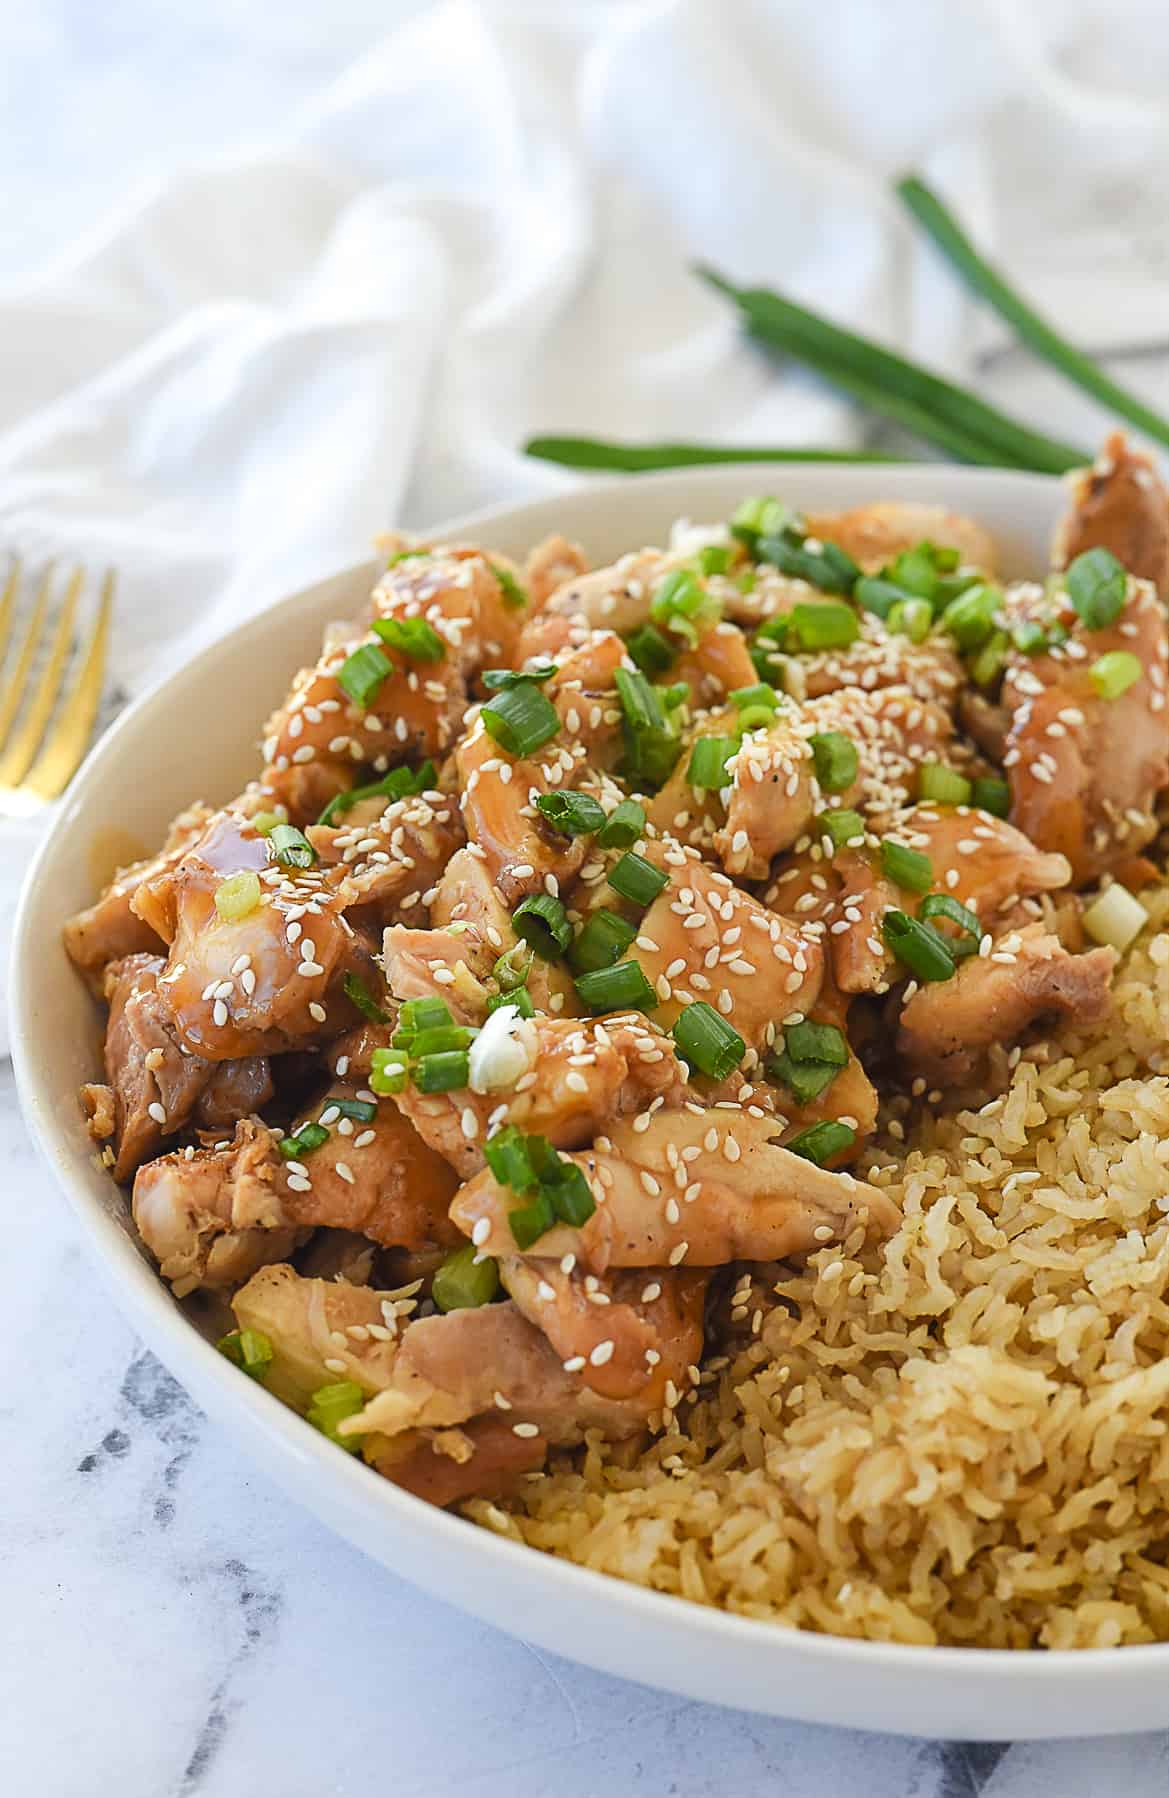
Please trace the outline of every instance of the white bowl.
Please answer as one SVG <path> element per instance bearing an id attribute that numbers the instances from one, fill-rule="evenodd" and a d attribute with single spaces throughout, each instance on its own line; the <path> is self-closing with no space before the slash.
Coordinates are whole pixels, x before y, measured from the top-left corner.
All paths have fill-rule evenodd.
<path id="1" fill-rule="evenodd" d="M 194 798 L 226 801 L 255 769 L 257 732 L 296 668 L 316 655 L 323 623 L 353 611 L 369 591 L 374 564 L 368 562 L 294 596 L 245 624 L 125 712 L 74 780 L 56 826 L 30 872 L 15 930 L 11 1015 L 15 1065 L 26 1116 L 73 1206 L 118 1304 L 201 1406 L 296 1500 L 393 1571 L 502 1628 L 594 1667 L 698 1698 L 795 1718 L 936 1737 L 1013 1739 L 1148 1729 L 1169 1723 L 1169 1645 L 1059 1654 L 903 1647 L 816 1635 L 723 1614 L 593 1573 L 505 1541 L 403 1493 L 333 1446 L 222 1359 L 173 1300 L 133 1237 L 125 1197 L 96 1163 L 75 1095 L 99 1064 L 99 1017 L 59 944 L 61 923 L 87 901 L 133 839 L 144 849 L 158 842 L 171 815 Z M 806 507 L 831 508 L 883 497 L 939 502 L 978 516 L 997 534 L 1009 573 L 1040 570 L 1061 498 L 1058 483 L 1043 477 L 949 467 L 856 466 L 721 469 L 611 481 L 459 523 L 478 542 L 516 556 L 553 528 L 581 541 L 596 561 L 663 539 L 673 518 L 718 519 L 746 492 L 771 489 Z"/>

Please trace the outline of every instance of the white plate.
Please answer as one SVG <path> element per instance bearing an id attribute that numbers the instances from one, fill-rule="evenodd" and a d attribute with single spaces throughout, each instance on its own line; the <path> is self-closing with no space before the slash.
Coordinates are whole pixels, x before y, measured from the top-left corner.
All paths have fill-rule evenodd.
<path id="1" fill-rule="evenodd" d="M 299 664 L 314 659 L 325 620 L 351 613 L 368 592 L 374 565 L 365 564 L 301 593 L 242 626 L 128 710 L 91 755 L 70 789 L 58 825 L 31 869 L 16 927 L 12 989 L 14 1058 L 26 1116 L 66 1192 L 119 1306 L 197 1401 L 286 1492 L 394 1572 L 518 1635 L 595 1667 L 691 1696 L 790 1717 L 931 1736 L 1011 1739 L 1146 1729 L 1169 1723 L 1169 1645 L 1057 1654 L 914 1648 L 830 1638 L 722 1614 L 592 1573 L 508 1542 L 404 1494 L 334 1447 L 222 1359 L 175 1304 L 132 1237 L 124 1197 L 95 1162 L 77 1104 L 76 1087 L 98 1067 L 99 1018 L 59 945 L 62 920 L 88 902 L 131 838 L 153 846 L 173 814 L 194 798 L 225 801 L 254 773 L 258 730 Z M 553 528 L 580 540 L 595 561 L 664 537 L 673 518 L 718 519 L 748 491 L 777 490 L 801 506 L 830 508 L 882 497 L 937 501 L 980 517 L 1000 538 L 1008 572 L 1039 571 L 1061 498 L 1058 483 L 1043 477 L 951 468 L 859 466 L 688 471 L 592 485 L 563 496 L 466 520 L 469 533 L 489 547 L 517 555 Z"/>

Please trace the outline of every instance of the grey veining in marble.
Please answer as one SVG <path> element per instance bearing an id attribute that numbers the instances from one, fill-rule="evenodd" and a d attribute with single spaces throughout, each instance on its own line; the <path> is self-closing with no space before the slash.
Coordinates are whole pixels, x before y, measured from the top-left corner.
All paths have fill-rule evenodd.
<path id="1" fill-rule="evenodd" d="M 0 1308 L 4 1464 L 0 1486 L 0 1793 L 6 1798 L 356 1798 L 389 1789 L 403 1798 L 512 1798 L 516 1792 L 590 1798 L 603 1792 L 650 1798 L 784 1793 L 784 1798 L 1100 1798 L 1163 1798 L 1169 1786 L 1169 1736 L 1011 1747 L 928 1744 L 792 1725 L 701 1706 L 580 1670 L 457 1614 L 372 1565 L 267 1486 L 230 1448 L 120 1319 L 23 1129 L 8 1068 L 1 1068 L 0 1100 L 5 1210 L 5 1303 Z M 419 0 L 282 0 L 280 7 L 213 0 L 188 9 L 133 0 L 20 0 L 0 11 L 0 56 L 9 79 L 0 125 L 6 203 L 0 216 L 0 274 L 37 262 L 148 176 L 276 122 Z M 1031 410 L 1043 413 L 1050 378 L 1029 370 Z"/>

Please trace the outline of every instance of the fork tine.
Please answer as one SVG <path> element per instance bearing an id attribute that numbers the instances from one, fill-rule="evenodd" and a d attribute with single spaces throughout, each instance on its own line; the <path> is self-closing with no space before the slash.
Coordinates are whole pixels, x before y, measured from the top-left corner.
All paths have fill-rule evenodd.
<path id="1" fill-rule="evenodd" d="M 73 639 L 73 628 L 77 602 L 84 579 L 84 570 L 78 565 L 70 576 L 46 664 L 29 701 L 25 715 L 0 759 L 0 787 L 14 787 L 21 783 L 35 757 L 59 694 Z"/>
<path id="2" fill-rule="evenodd" d="M 16 595 L 23 578 L 23 566 L 20 557 L 14 556 L 11 560 L 9 570 L 0 599 L 0 658 L 6 652 Z"/>
<path id="3" fill-rule="evenodd" d="M 33 791 L 45 800 L 56 798 L 69 782 L 88 746 L 102 693 L 115 584 L 115 570 L 109 569 L 103 578 L 99 605 L 90 641 L 70 694 L 24 784 L 25 790 Z"/>
<path id="4" fill-rule="evenodd" d="M 24 692 L 29 673 L 42 633 L 47 611 L 54 564 L 50 563 L 45 570 L 16 664 L 0 695 L 0 746 L 5 742 Z M 11 590 L 14 596 L 16 589 L 14 584 Z"/>

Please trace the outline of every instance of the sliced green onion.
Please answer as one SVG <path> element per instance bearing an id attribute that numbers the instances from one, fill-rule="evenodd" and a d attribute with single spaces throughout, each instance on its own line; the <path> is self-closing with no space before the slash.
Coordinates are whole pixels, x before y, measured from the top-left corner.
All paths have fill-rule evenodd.
<path id="1" fill-rule="evenodd" d="M 934 882 L 933 864 L 928 856 L 886 836 L 880 843 L 880 859 L 883 870 L 889 879 L 899 886 L 917 893 L 927 893 Z"/>
<path id="2" fill-rule="evenodd" d="M 755 633 L 750 649 L 751 659 L 756 672 L 763 683 L 772 684 L 781 676 L 786 657 L 784 650 L 786 643 L 788 627 L 787 615 L 777 614 L 763 623 Z"/>
<path id="3" fill-rule="evenodd" d="M 649 907 L 669 882 L 670 877 L 633 850 L 624 853 L 608 874 L 608 884 L 622 897 L 643 908 Z"/>
<path id="4" fill-rule="evenodd" d="M 1001 591 L 996 587 L 983 583 L 968 589 L 947 605 L 942 614 L 942 624 L 953 637 L 961 650 L 965 652 L 974 651 L 987 641 L 994 629 L 994 619 L 1001 603 Z"/>
<path id="5" fill-rule="evenodd" d="M 497 668 L 484 671 L 480 678 L 486 690 L 494 692 L 525 683 L 543 685 L 559 670 L 556 663 L 543 663 L 531 668 L 516 669 L 508 668 Z"/>
<path id="6" fill-rule="evenodd" d="M 843 1032 L 837 1026 L 806 1020 L 789 1026 L 785 1030 L 784 1047 L 794 1063 L 821 1062 L 838 1067 L 847 1066 L 849 1059 L 848 1044 Z"/>
<path id="7" fill-rule="evenodd" d="M 361 1387 L 354 1381 L 340 1380 L 321 1387 L 313 1393 L 306 1414 L 306 1420 L 330 1440 L 350 1453 L 356 1453 L 361 1446 L 358 1436 L 341 1436 L 338 1432 L 339 1424 L 362 1410 L 365 1403 L 365 1396 Z"/>
<path id="8" fill-rule="evenodd" d="M 791 528 L 802 533 L 803 520 L 781 501 L 772 497 L 753 497 L 744 500 L 736 509 L 729 522 L 730 533 L 753 550 L 759 537 L 778 537 Z"/>
<path id="9" fill-rule="evenodd" d="M 675 1021 L 671 1031 L 679 1052 L 691 1067 L 710 1078 L 721 1081 L 739 1065 L 746 1051 L 745 1041 L 723 1016 L 705 1001 L 700 1000 L 686 1005 Z"/>
<path id="10" fill-rule="evenodd" d="M 447 645 L 428 620 L 418 617 L 404 618 L 378 618 L 373 621 L 371 628 L 382 641 L 411 659 L 428 663 L 438 662 L 445 657 Z"/>
<path id="11" fill-rule="evenodd" d="M 865 823 L 860 814 L 850 809 L 824 811 L 818 816 L 815 822 L 817 837 L 827 836 L 835 847 L 839 848 L 865 836 Z"/>
<path id="12" fill-rule="evenodd" d="M 524 1192 L 536 1183 L 537 1175 L 532 1165 L 528 1149 L 528 1140 L 516 1125 L 507 1125 L 490 1137 L 484 1145 L 484 1156 L 491 1171 L 498 1184 L 509 1186 L 519 1192 Z"/>
<path id="13" fill-rule="evenodd" d="M 558 1221 L 579 1229 L 595 1213 L 596 1205 L 586 1177 L 578 1164 L 560 1156 L 554 1177 L 541 1182 L 541 1193 L 548 1197 Z"/>
<path id="14" fill-rule="evenodd" d="M 1117 882 L 1112 882 L 1084 912 L 1082 921 L 1085 929 L 1095 942 L 1111 946 L 1122 954 L 1127 949 L 1149 922 L 1149 913 L 1127 888 Z"/>
<path id="15" fill-rule="evenodd" d="M 603 808 L 596 799 L 589 795 L 573 791 L 558 790 L 537 796 L 536 807 L 541 814 L 558 832 L 571 837 L 595 833 L 605 823 L 606 815 Z"/>
<path id="16" fill-rule="evenodd" d="M 666 672 L 674 663 L 677 658 L 678 650 L 654 624 L 646 624 L 631 634 L 626 641 L 626 648 L 631 658 L 639 669 L 649 677 Z"/>
<path id="17" fill-rule="evenodd" d="M 1130 651 L 1114 650 L 1106 653 L 1096 660 L 1089 671 L 1094 687 L 1103 700 L 1112 701 L 1119 697 L 1141 678 L 1143 666 L 1139 658 Z"/>
<path id="18" fill-rule="evenodd" d="M 780 536 L 766 536 L 757 541 L 754 552 L 757 560 L 774 566 L 791 577 L 804 580 L 826 592 L 850 594 L 861 571 L 851 557 L 835 543 L 825 542 L 816 550 L 809 548 L 806 539 L 794 543 L 790 533 Z"/>
<path id="19" fill-rule="evenodd" d="M 986 584 L 983 575 L 976 570 L 969 570 L 965 572 L 939 576 L 932 602 L 935 614 L 940 615 L 953 600 L 972 588 Z"/>
<path id="20" fill-rule="evenodd" d="M 852 740 L 841 731 L 814 733 L 808 740 L 813 757 L 816 779 L 823 792 L 834 793 L 846 790 L 856 780 L 859 767 L 858 751 Z"/>
<path id="21" fill-rule="evenodd" d="M 594 1015 L 623 1010 L 652 1011 L 658 1004 L 657 996 L 637 961 L 624 961 L 609 967 L 585 973 L 576 979 L 575 986 L 580 1000 Z"/>
<path id="22" fill-rule="evenodd" d="M 981 777 L 974 780 L 972 788 L 971 804 L 976 808 L 1000 818 L 1008 818 L 1011 807 L 1011 791 L 1008 781 L 997 778 Z"/>
<path id="23" fill-rule="evenodd" d="M 901 911 L 889 909 L 884 915 L 882 926 L 883 937 L 891 952 L 923 982 L 937 982 L 951 979 L 955 972 L 955 962 L 947 944 L 938 932 Z"/>
<path id="24" fill-rule="evenodd" d="M 1004 631 L 996 630 L 992 636 L 977 653 L 970 665 L 971 678 L 980 686 L 986 687 L 993 684 L 1005 666 L 1010 640 Z"/>
<path id="25" fill-rule="evenodd" d="M 761 682 L 750 686 L 732 690 L 728 696 L 740 714 L 760 708 L 773 715 L 778 711 L 781 703 L 780 697 L 775 688 L 766 683 Z"/>
<path id="26" fill-rule="evenodd" d="M 609 966 L 619 961 L 636 935 L 636 928 L 613 912 L 601 910 L 592 914 L 571 944 L 568 954 L 569 964 L 576 973 L 585 973 Z"/>
<path id="27" fill-rule="evenodd" d="M 257 811 L 252 817 L 250 821 L 258 833 L 266 837 L 279 824 L 288 822 L 287 812 L 282 806 L 275 809 Z"/>
<path id="28" fill-rule="evenodd" d="M 214 902 L 217 913 L 225 922 L 237 922 L 250 914 L 261 903 L 262 887 L 257 873 L 252 870 L 242 870 L 222 880 L 215 890 Z"/>
<path id="29" fill-rule="evenodd" d="M 931 801 L 939 804 L 952 806 L 969 805 L 974 791 L 971 781 L 954 770 L 938 762 L 922 763 L 919 773 L 919 798 L 923 801 Z"/>
<path id="30" fill-rule="evenodd" d="M 514 945 L 497 959 L 492 970 L 492 975 L 503 993 L 524 986 L 530 975 L 534 960 L 533 950 L 522 942 Z"/>
<path id="31" fill-rule="evenodd" d="M 657 691 L 641 673 L 618 668 L 614 676 L 622 708 L 626 769 L 630 778 L 656 787 L 662 785 L 668 777 L 680 753 L 681 745 Z"/>
<path id="32" fill-rule="evenodd" d="M 803 1131 L 783 1145 L 788 1151 L 821 1166 L 856 1142 L 856 1130 L 838 1121 L 832 1120 L 818 1123 Z"/>
<path id="33" fill-rule="evenodd" d="M 732 783 L 726 765 L 729 759 L 737 753 L 740 747 L 740 738 L 733 736 L 712 736 L 699 738 L 695 741 L 686 774 L 687 783 L 696 788 L 718 790 Z"/>
<path id="34" fill-rule="evenodd" d="M 914 644 L 923 642 L 928 635 L 933 621 L 933 611 L 929 601 L 921 598 L 910 598 L 898 602 L 892 607 L 887 620 L 889 631 L 895 635 L 904 635 Z"/>
<path id="35" fill-rule="evenodd" d="M 883 620 L 887 620 L 895 606 L 903 603 L 908 596 L 904 589 L 879 576 L 864 575 L 856 583 L 853 593 L 854 602 L 863 610 L 874 614 Z"/>
<path id="36" fill-rule="evenodd" d="M 405 1090 L 408 1074 L 408 1059 L 406 1053 L 399 1049 L 374 1049 L 371 1058 L 370 1088 L 375 1092 L 384 1095 L 393 1095 Z"/>
<path id="37" fill-rule="evenodd" d="M 644 808 L 635 801 L 626 799 L 618 804 L 598 833 L 597 840 L 599 846 L 605 848 L 614 847 L 627 848 L 637 841 L 644 832 L 646 820 Z"/>
<path id="38" fill-rule="evenodd" d="M 1010 634 L 1015 648 L 1022 654 L 1033 655 L 1044 653 L 1050 646 L 1050 638 L 1044 626 L 1036 620 L 1024 620 L 1012 625 Z"/>
<path id="39" fill-rule="evenodd" d="M 451 1024 L 420 1030 L 412 1039 L 409 1049 L 411 1056 L 419 1059 L 432 1055 L 469 1048 L 478 1032 L 470 1027 Z"/>
<path id="40" fill-rule="evenodd" d="M 810 1104 L 824 1093 L 840 1072 L 839 1067 L 832 1063 L 810 1061 L 797 1063 L 785 1050 L 770 1055 L 765 1064 L 765 1071 L 769 1078 L 780 1081 L 789 1088 L 800 1105 Z"/>
<path id="41" fill-rule="evenodd" d="M 944 572 L 951 572 L 957 566 L 957 552 L 936 546 L 927 540 L 923 540 L 903 550 L 882 570 L 882 574 L 906 593 L 929 601 L 933 600 L 936 593 L 939 577 Z"/>
<path id="42" fill-rule="evenodd" d="M 348 657 L 336 673 L 337 683 L 360 709 L 366 709 L 394 670 L 394 665 L 377 644 L 363 644 Z"/>
<path id="43" fill-rule="evenodd" d="M 855 610 L 836 600 L 810 603 L 798 602 L 788 615 L 787 642 L 802 651 L 813 652 L 850 646 L 859 636 L 859 626 Z"/>
<path id="44" fill-rule="evenodd" d="M 386 797 L 392 804 L 435 788 L 438 779 L 434 761 L 427 759 L 416 772 L 402 765 L 393 769 L 376 782 L 354 788 L 334 796 L 325 807 L 317 821 L 319 826 L 331 826 L 336 818 L 367 798 Z"/>
<path id="45" fill-rule="evenodd" d="M 278 1145 L 279 1152 L 285 1159 L 294 1160 L 322 1146 L 329 1138 L 329 1130 L 317 1122 L 307 1122 L 292 1136 L 282 1138 Z"/>
<path id="46" fill-rule="evenodd" d="M 517 609 L 526 606 L 528 602 L 528 596 L 522 585 L 506 567 L 493 561 L 488 561 L 488 566 L 502 590 L 504 604 L 510 609 Z"/>
<path id="47" fill-rule="evenodd" d="M 369 1021 L 384 1025 L 390 1022 L 389 1016 L 378 1004 L 361 977 L 348 971 L 343 978 L 343 989 L 346 996 L 359 1012 Z"/>
<path id="48" fill-rule="evenodd" d="M 700 633 L 721 618 L 721 606 L 718 600 L 704 589 L 694 574 L 687 569 L 676 569 L 667 575 L 660 585 L 651 603 L 650 612 L 654 622 L 680 636 L 692 647 L 697 641 Z"/>
<path id="49" fill-rule="evenodd" d="M 454 1050 L 424 1056 L 414 1064 L 412 1074 L 413 1083 L 419 1092 L 432 1093 L 463 1089 L 469 1084 L 469 1059 L 467 1050 Z"/>
<path id="50" fill-rule="evenodd" d="M 938 932 L 951 956 L 956 962 L 978 952 L 983 933 L 981 924 L 975 913 L 948 894 L 932 894 L 921 901 L 917 916 L 926 923 L 936 918 L 942 918 L 956 925 L 962 934 L 957 938 Z"/>
<path id="51" fill-rule="evenodd" d="M 688 705 L 691 696 L 689 683 L 685 681 L 680 681 L 660 689 L 663 704 L 668 715 L 682 707 Z"/>
<path id="52" fill-rule="evenodd" d="M 396 1046 L 407 1046 L 407 1039 L 411 1040 L 422 1031 L 452 1024 L 454 1020 L 446 1002 L 439 998 L 428 996 L 406 1001 L 399 1007 L 398 1028 L 394 1038 Z"/>
<path id="53" fill-rule="evenodd" d="M 483 706 L 481 714 L 485 727 L 496 742 L 508 753 L 517 757 L 526 757 L 554 737 L 560 729 L 560 718 L 551 702 L 535 683 L 525 682 L 511 685 L 496 694 Z"/>
<path id="54" fill-rule="evenodd" d="M 703 576 L 722 575 L 729 570 L 732 553 L 731 547 L 726 544 L 706 544 L 699 550 L 697 558 L 700 572 Z"/>
<path id="55" fill-rule="evenodd" d="M 491 1013 L 506 1005 L 514 1005 L 520 1017 L 529 1018 L 536 1016 L 535 1007 L 526 986 L 517 986 L 507 991 L 503 991 L 489 996 L 486 1005 L 487 1012 Z"/>
<path id="56" fill-rule="evenodd" d="M 1083 552 L 1072 561 L 1065 574 L 1067 593 L 1073 607 L 1086 627 L 1091 630 L 1105 629 L 1116 620 L 1124 606 L 1127 592 L 1127 573 L 1114 554 L 1106 548 L 1096 547 Z"/>
<path id="57" fill-rule="evenodd" d="M 510 1211 L 508 1219 L 514 1240 L 521 1251 L 525 1252 L 549 1230 L 554 1227 L 557 1220 L 550 1196 L 546 1190 L 539 1188 L 530 1204 Z"/>
<path id="58" fill-rule="evenodd" d="M 386 563 L 387 570 L 407 560 L 414 559 L 427 559 L 433 554 L 432 548 L 413 548 L 400 551 L 388 557 Z"/>
<path id="59" fill-rule="evenodd" d="M 434 1273 L 431 1295 L 438 1310 L 444 1314 L 455 1310 L 478 1308 L 491 1302 L 499 1290 L 498 1262 L 490 1257 L 480 1258 L 474 1244 L 468 1243 L 449 1254 Z"/>
<path id="60" fill-rule="evenodd" d="M 233 1331 L 221 1338 L 216 1344 L 217 1350 L 254 1379 L 262 1380 L 275 1355 L 272 1343 L 267 1334 L 250 1328 Z"/>
<path id="61" fill-rule="evenodd" d="M 512 923 L 518 935 L 543 959 L 549 961 L 556 960 L 564 953 L 572 939 L 572 928 L 568 921 L 564 904 L 557 898 L 545 892 L 529 895 L 512 913 Z"/>
<path id="62" fill-rule="evenodd" d="M 335 1109 L 341 1115 L 360 1122 L 371 1123 L 377 1119 L 378 1109 L 376 1103 L 364 1100 L 334 1097 L 327 1099 L 325 1110 Z"/>
<path id="63" fill-rule="evenodd" d="M 317 858 L 314 850 L 300 830 L 289 824 L 279 824 L 272 829 L 267 838 L 275 861 L 285 866 L 305 869 L 312 866 Z"/>

